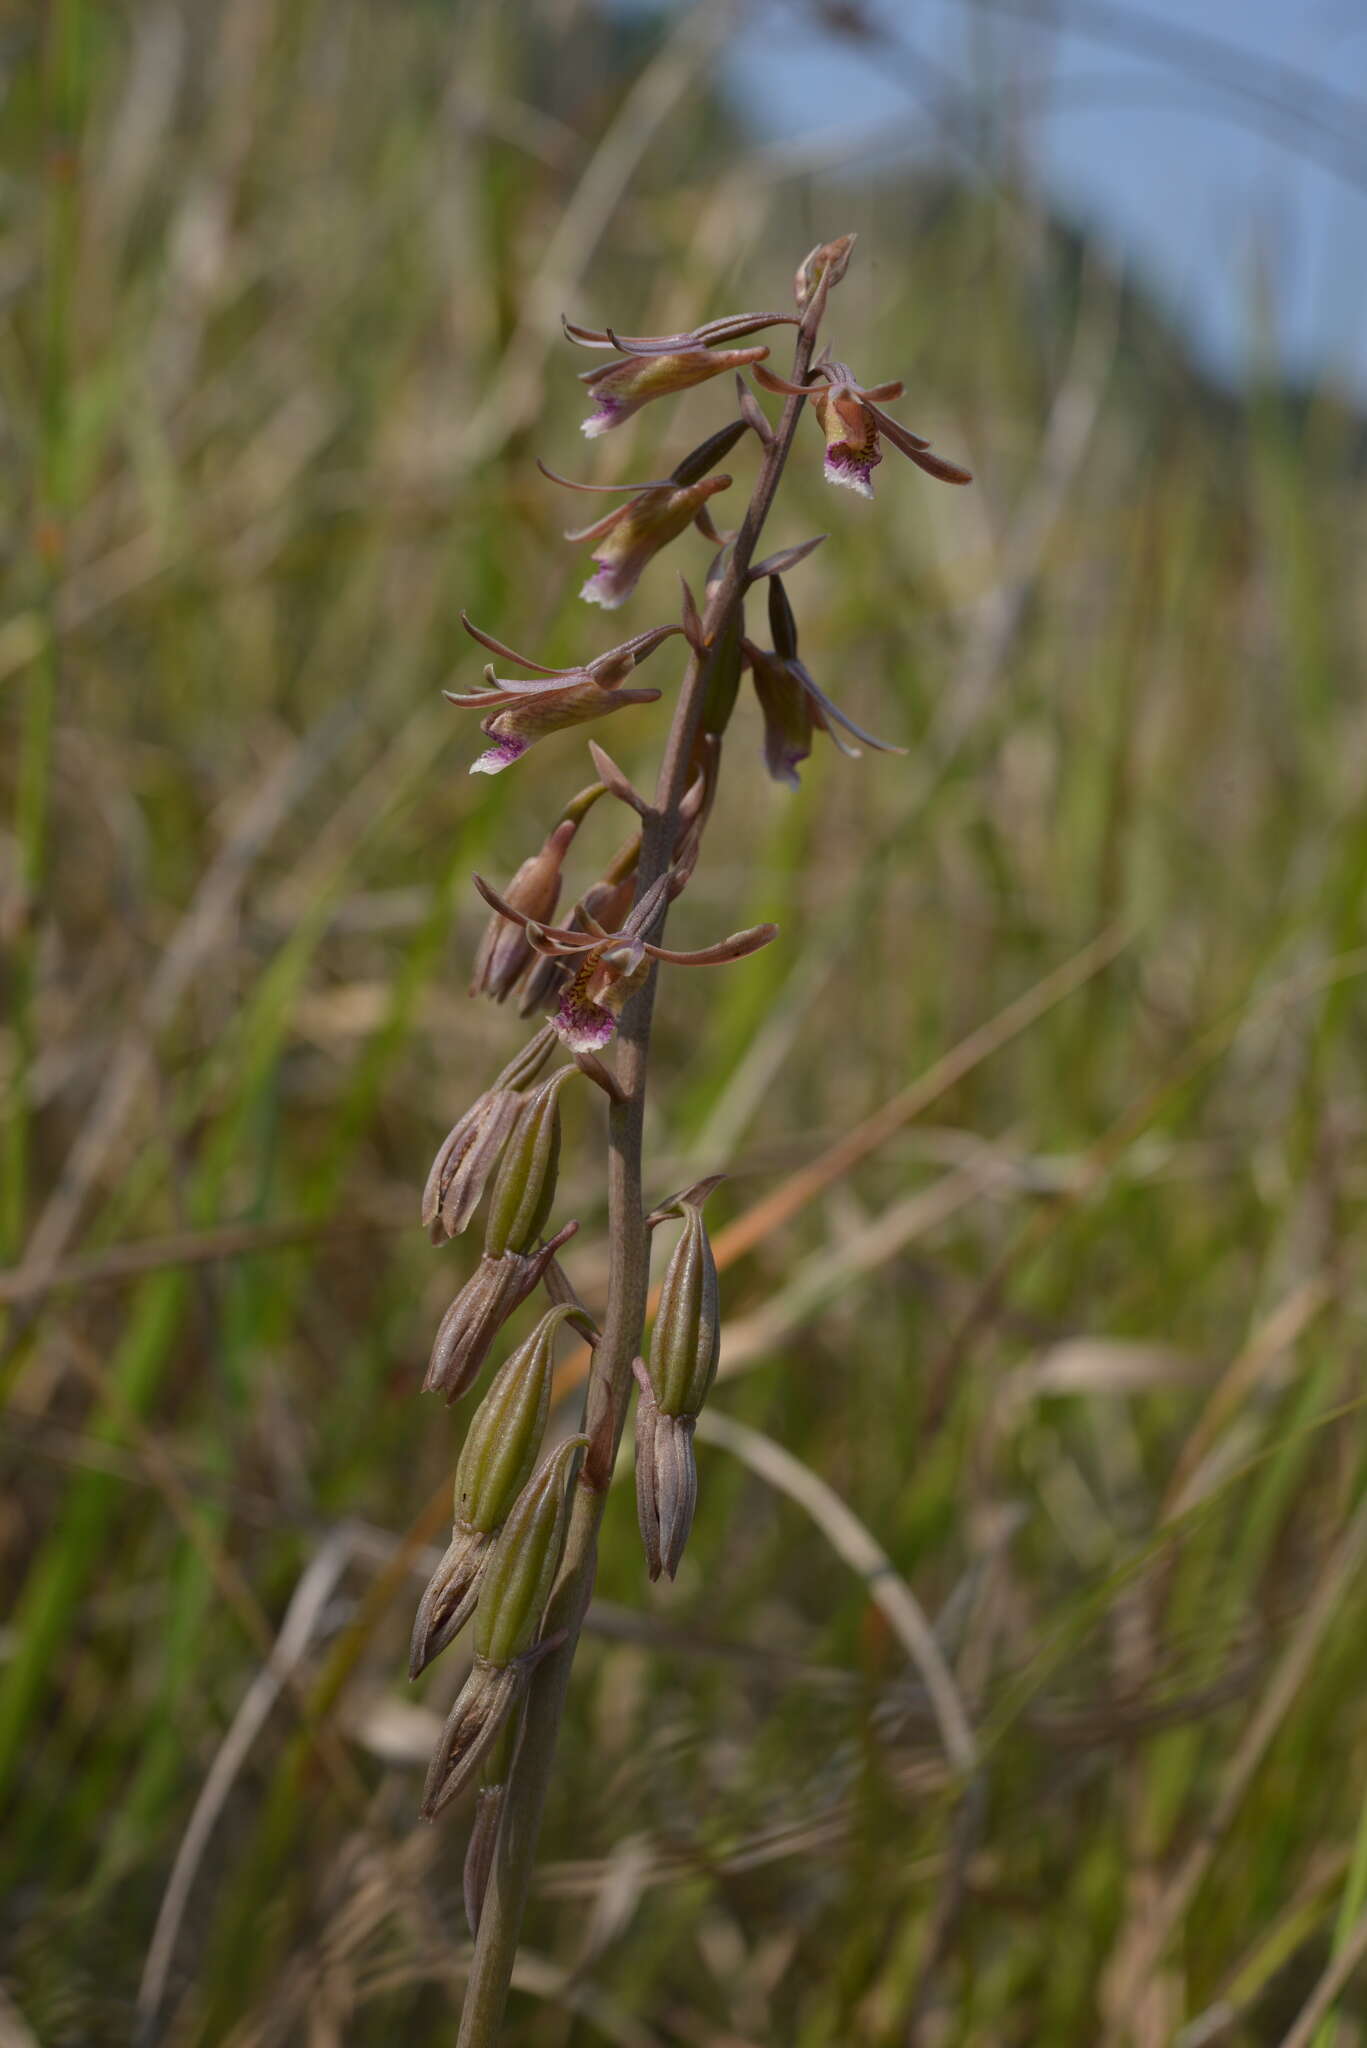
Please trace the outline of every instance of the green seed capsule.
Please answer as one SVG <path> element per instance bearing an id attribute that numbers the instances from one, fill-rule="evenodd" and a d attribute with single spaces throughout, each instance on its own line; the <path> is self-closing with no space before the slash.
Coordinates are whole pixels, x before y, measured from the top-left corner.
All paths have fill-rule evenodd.
<path id="1" fill-rule="evenodd" d="M 661 1413 L 668 1416 L 695 1416 L 700 1412 L 716 1371 L 720 1340 L 719 1300 L 717 1272 L 707 1231 L 699 1208 L 690 1203 L 681 1203 L 685 1227 L 673 1252 L 662 1284 L 660 1306 L 653 1334 L 649 1377 Z"/>
<path id="2" fill-rule="evenodd" d="M 501 1257 L 507 1250 L 525 1254 L 536 1244 L 547 1220 L 556 1191 L 561 1137 L 559 1090 L 564 1081 L 579 1070 L 566 1066 L 539 1086 L 525 1103 L 511 1137 L 507 1141 L 491 1195 L 486 1228 L 485 1250 L 490 1257 Z"/>
<path id="3" fill-rule="evenodd" d="M 589 1443 L 582 1435 L 565 1440 L 547 1455 L 509 1512 L 484 1574 L 474 1624 L 474 1645 L 477 1656 L 496 1668 L 506 1666 L 529 1650 L 535 1642 L 561 1560 L 567 1516 L 565 1474 L 574 1456 Z"/>
<path id="4" fill-rule="evenodd" d="M 455 1472 L 454 1511 L 456 1522 L 487 1533 L 500 1526 L 533 1469 L 549 1410 L 556 1332 L 575 1311 L 571 1304 L 550 1308 L 527 1340 L 503 1363 L 472 1418 Z"/>

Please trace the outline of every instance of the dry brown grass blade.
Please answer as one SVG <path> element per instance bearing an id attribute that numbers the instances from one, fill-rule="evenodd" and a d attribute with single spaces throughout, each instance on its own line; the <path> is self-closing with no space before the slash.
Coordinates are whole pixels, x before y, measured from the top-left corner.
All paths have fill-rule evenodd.
<path id="1" fill-rule="evenodd" d="M 1326 2018 L 1338 1995 L 1367 1953 L 1367 1911 L 1356 1922 L 1339 1952 L 1328 1964 L 1293 2025 L 1283 2038 L 1279 2048 L 1308 2048 L 1321 2021 Z"/>
<path id="2" fill-rule="evenodd" d="M 276 1702 L 305 1656 L 321 1615 L 350 1560 L 352 1545 L 346 1526 L 334 1530 L 308 1564 L 295 1587 L 278 1634 L 245 1693 L 205 1775 L 170 1869 L 146 1957 L 135 2005 L 140 2035 L 152 2028 L 161 2007 L 182 1921 L 196 1876 L 221 1811 L 255 1741 Z"/>
<path id="3" fill-rule="evenodd" d="M 536 413 L 541 401 L 543 365 L 560 332 L 559 321 L 592 255 L 608 229 L 641 160 L 658 131 L 726 41 L 734 20 L 733 0 L 716 0 L 687 11 L 660 51 L 639 75 L 576 185 L 549 240 L 538 273 L 526 288 L 521 319 L 461 441 L 459 457 L 466 466 L 485 460 Z"/>
<path id="4" fill-rule="evenodd" d="M 78 1223 L 86 1199 L 112 1155 L 142 1093 L 155 1074 L 158 1040 L 195 984 L 223 933 L 230 927 L 252 868 L 342 739 L 344 722 L 332 713 L 301 743 L 286 750 L 244 806 L 234 829 L 206 871 L 172 939 L 158 960 L 139 1014 L 111 1056 L 101 1088 L 83 1123 L 60 1177 L 28 1240 L 20 1272 L 45 1272 L 64 1252 Z"/>
<path id="5" fill-rule="evenodd" d="M 1136 1997 L 1160 1961 L 1168 1943 L 1193 1902 L 1267 1752 L 1308 1673 L 1338 1606 L 1367 1555 L 1367 1505 L 1361 1506 L 1328 1560 L 1265 1692 L 1225 1770 L 1213 1811 L 1143 1926 L 1123 1931 L 1107 1997 L 1108 2021 L 1102 2048 L 1120 2048 L 1128 2036 L 1129 2016 Z"/>
<path id="6" fill-rule="evenodd" d="M 323 1221 L 298 1220 L 256 1224 L 231 1224 L 195 1231 L 183 1231 L 109 1247 L 104 1251 L 52 1260 L 42 1267 L 30 1260 L 18 1267 L 0 1271 L 0 1307 L 23 1303 L 62 1289 L 116 1284 L 170 1268 L 193 1266 L 329 1239 L 407 1228 L 407 1224 L 389 1224 L 375 1219 L 353 1217 Z"/>
<path id="7" fill-rule="evenodd" d="M 932 1705 L 945 1754 L 953 1769 L 967 1778 L 977 1769 L 977 1746 L 959 1690 L 922 1607 L 882 1547 L 834 1489 L 773 1439 L 712 1409 L 705 1409 L 697 1421 L 697 1437 L 728 1450 L 771 1486 L 786 1494 L 814 1521 L 841 1559 L 867 1583 L 870 1595 L 919 1674 Z"/>
<path id="8" fill-rule="evenodd" d="M 1184 1441 L 1172 1475 L 1162 1509 L 1164 1521 L 1179 1515 L 1193 1501 L 1195 1484 L 1224 1424 L 1237 1413 L 1249 1393 L 1279 1357 L 1287 1351 L 1334 1296 L 1334 1288 L 1328 1275 L 1312 1274 L 1297 1284 L 1260 1323 L 1220 1379 Z"/>

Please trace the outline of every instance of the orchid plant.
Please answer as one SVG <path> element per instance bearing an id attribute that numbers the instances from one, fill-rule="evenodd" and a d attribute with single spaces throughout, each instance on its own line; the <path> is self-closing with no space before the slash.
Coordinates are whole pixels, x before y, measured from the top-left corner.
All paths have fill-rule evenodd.
<path id="1" fill-rule="evenodd" d="M 667 478 L 622 487 L 578 484 L 541 467 L 551 481 L 579 491 L 625 492 L 625 500 L 569 540 L 593 543 L 595 568 L 580 595 L 610 610 L 626 602 L 656 554 L 693 524 L 715 548 L 702 607 L 683 581 L 681 615 L 568 670 L 544 667 L 462 618 L 473 639 L 518 677 L 485 671 L 485 689 L 447 693 L 454 705 L 479 711 L 490 744 L 470 772 L 500 773 L 548 735 L 660 699 L 661 690 L 624 685 L 670 637 L 688 649 L 654 796 L 644 797 L 598 742 L 589 746 L 597 779 L 573 798 L 503 890 L 474 877 L 491 916 L 476 959 L 472 991 L 544 1019 L 535 1036 L 457 1122 L 435 1157 L 422 1216 L 435 1243 L 461 1234 L 485 1202 L 484 1254 L 441 1320 L 424 1384 L 453 1401 L 471 1389 L 506 1320 L 540 1288 L 548 1310 L 497 1371 L 469 1426 L 456 1471 L 452 1538 L 418 1609 L 409 1668 L 414 1677 L 471 1622 L 474 1660 L 433 1756 L 421 1810 L 432 1818 L 477 1785 L 464 1895 L 475 1944 L 459 2039 L 462 2048 L 488 2048 L 498 2040 L 566 1686 L 594 1580 L 597 1533 L 633 1388 L 637 1389 L 636 1478 L 639 1519 L 649 1577 L 676 1573 L 698 1497 L 692 1433 L 716 1370 L 720 1338 L 718 1275 L 702 1210 L 715 1176 L 649 1207 L 643 1193 L 643 1118 L 657 969 L 725 965 L 773 941 L 777 928 L 764 923 L 690 952 L 662 944 L 667 914 L 694 874 L 717 785 L 723 740 L 742 676 L 748 671 L 762 712 L 769 774 L 793 786 L 818 731 L 847 753 L 884 746 L 829 699 L 799 659 L 797 628 L 783 579 L 820 543 L 815 538 L 756 562 L 756 547 L 808 406 L 825 436 L 825 478 L 869 498 L 885 440 L 934 478 L 961 485 L 971 478 L 885 412 L 901 383 L 864 384 L 816 343 L 830 293 L 846 273 L 853 236 L 815 248 L 795 275 L 795 313 L 746 312 L 667 337 L 636 337 L 564 323 L 569 340 L 616 356 L 584 376 L 595 406 L 582 431 L 597 438 L 656 400 L 736 372 L 737 416 L 682 459 Z M 551 1230 L 561 1145 L 560 1094 L 581 1073 L 607 1096 L 610 1268 L 601 1320 L 581 1302 L 558 1257 L 578 1225 Z M 557 924 L 564 870 L 584 816 L 605 797 L 627 808 L 634 824 L 620 852 Z M 580 1430 L 540 1456 L 549 1415 L 556 1338 L 569 1326 L 593 1349 Z M 733 480 L 716 466 L 747 439 L 759 449 L 758 471 L 740 526 L 721 533 L 709 508 Z M 653 1231 L 671 1219 L 683 1225 L 664 1275 L 648 1357 L 642 1352 Z M 790 376 L 767 370 L 768 345 L 733 343 L 784 326 L 796 329 Z M 744 605 L 766 584 L 770 647 L 747 636 Z M 772 425 L 741 372 L 786 401 Z M 554 1051 L 569 1060 L 540 1078 Z"/>

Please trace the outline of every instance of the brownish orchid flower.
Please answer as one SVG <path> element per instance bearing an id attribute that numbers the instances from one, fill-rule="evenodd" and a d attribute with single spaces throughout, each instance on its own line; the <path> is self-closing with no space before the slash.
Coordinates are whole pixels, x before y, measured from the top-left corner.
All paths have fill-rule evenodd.
<path id="1" fill-rule="evenodd" d="M 883 402 L 898 399 L 905 389 L 900 380 L 863 388 L 846 364 L 825 360 L 813 365 L 813 382 L 796 385 L 757 365 L 753 373 L 764 388 L 780 395 L 810 397 L 826 439 L 824 470 L 826 480 L 872 499 L 871 470 L 882 461 L 880 439 L 885 438 L 928 474 L 942 481 L 962 485 L 972 481 L 971 473 L 931 453 L 929 442 L 902 426 L 881 409 Z"/>
<path id="2" fill-rule="evenodd" d="M 799 787 L 798 765 L 810 755 L 813 732 L 824 732 L 841 752 L 854 759 L 861 750 L 841 736 L 841 728 L 876 751 L 901 754 L 907 750 L 881 740 L 857 724 L 823 693 L 798 657 L 796 623 L 779 575 L 770 577 L 769 616 L 773 649 L 765 650 L 743 637 L 741 651 L 750 669 L 763 716 L 765 761 L 771 777 L 794 788 Z"/>
<path id="3" fill-rule="evenodd" d="M 545 736 L 633 705 L 658 701 L 659 690 L 622 689 L 621 682 L 665 639 L 683 631 L 680 625 L 660 626 L 637 636 L 578 668 L 554 669 L 537 664 L 474 626 L 466 614 L 460 614 L 466 631 L 491 652 L 531 672 L 539 680 L 514 680 L 497 678 L 491 664 L 484 671 L 488 687 L 478 692 L 443 692 L 448 701 L 460 707 L 489 711 L 480 728 L 496 743 L 471 764 L 470 773 L 497 773 L 521 757 L 535 741 Z"/>
<path id="4" fill-rule="evenodd" d="M 610 328 L 595 331 L 564 320 L 566 337 L 584 346 L 620 350 L 620 360 L 581 374 L 581 380 L 591 391 L 597 408 L 582 424 L 581 431 L 589 438 L 597 437 L 624 422 L 652 399 L 685 391 L 729 369 L 735 370 L 767 358 L 768 348 L 762 345 L 741 349 L 717 346 L 781 323 L 794 325 L 793 316 L 773 313 L 749 313 L 720 318 L 688 333 L 656 337 L 621 337 Z"/>
<path id="5" fill-rule="evenodd" d="M 607 931 L 579 907 L 587 931 L 537 924 L 505 900 L 478 875 L 472 879 L 489 906 L 523 930 L 534 951 L 576 963 L 550 1022 L 571 1052 L 593 1054 L 609 1044 L 626 1001 L 644 982 L 654 961 L 687 967 L 721 964 L 750 955 L 776 937 L 778 927 L 767 923 L 734 934 L 712 947 L 686 953 L 656 946 L 641 936 L 651 929 L 665 904 L 682 883 L 677 869 L 672 869 L 647 891 L 616 932 Z"/>

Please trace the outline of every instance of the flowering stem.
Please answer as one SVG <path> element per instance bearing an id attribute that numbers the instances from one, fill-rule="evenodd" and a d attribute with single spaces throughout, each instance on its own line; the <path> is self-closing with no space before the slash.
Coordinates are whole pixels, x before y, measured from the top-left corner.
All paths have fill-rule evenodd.
<path id="1" fill-rule="evenodd" d="M 609 1108 L 609 1288 L 605 1318 L 589 1376 L 582 1427 L 590 1442 L 574 1493 L 563 1568 L 545 1618 L 544 1635 L 564 1630 L 564 1641 L 537 1669 L 530 1683 L 524 1722 L 482 1910 L 458 2039 L 458 2048 L 497 2048 L 570 1671 L 595 1580 L 598 1531 L 615 1463 L 632 1387 L 632 1362 L 641 1347 L 649 1277 L 649 1247 L 642 1190 L 642 1137 L 656 973 L 623 1012 L 617 1077 L 625 1098 Z M 637 902 L 669 867 L 709 679 L 709 659 L 690 652 L 661 765 L 653 809 L 645 822 L 637 885 Z M 741 603 L 754 550 L 776 493 L 806 399 L 790 396 L 764 455 L 745 516 L 704 616 L 704 637 L 710 648 L 722 643 Z M 804 383 L 815 342 L 815 321 L 798 331 L 790 381 Z"/>

